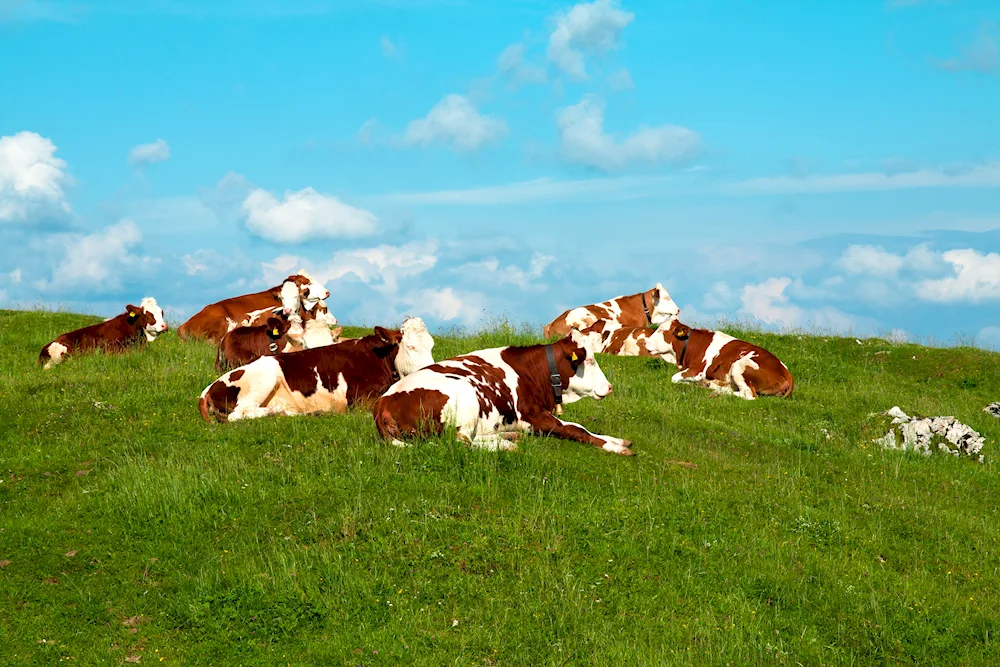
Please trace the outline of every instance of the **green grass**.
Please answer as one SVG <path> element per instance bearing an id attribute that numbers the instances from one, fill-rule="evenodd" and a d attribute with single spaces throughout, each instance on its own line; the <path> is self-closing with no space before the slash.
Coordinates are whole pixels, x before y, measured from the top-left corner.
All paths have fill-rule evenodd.
<path id="1" fill-rule="evenodd" d="M 79 357 L 45 373 L 34 364 L 42 344 L 96 318 L 58 313 L 0 311 L 0 562 L 0 654 L 2 664 L 123 664 L 127 656 L 141 656 L 141 664 L 316 665 L 993 664 L 1000 664 L 1000 572 L 996 459 L 1000 424 L 981 409 L 1000 395 L 1000 355 L 970 348 L 934 349 L 869 340 L 743 333 L 782 357 L 797 379 L 794 397 L 747 402 L 668 382 L 674 368 L 647 359 L 602 357 L 601 364 L 616 390 L 604 402 L 582 401 L 568 407 L 566 416 L 599 432 L 633 439 L 636 458 L 618 457 L 568 441 L 523 437 L 517 453 L 486 453 L 442 437 L 401 451 L 379 441 L 368 411 L 212 425 L 200 420 L 195 397 L 215 376 L 211 345 L 180 342 L 173 333 L 130 355 Z M 888 429 L 881 412 L 898 403 L 908 413 L 954 415 L 986 435 L 985 462 L 877 450 L 870 442 Z M 437 337 L 435 358 L 501 344 L 534 342 L 533 335 L 499 328 L 489 334 Z"/>

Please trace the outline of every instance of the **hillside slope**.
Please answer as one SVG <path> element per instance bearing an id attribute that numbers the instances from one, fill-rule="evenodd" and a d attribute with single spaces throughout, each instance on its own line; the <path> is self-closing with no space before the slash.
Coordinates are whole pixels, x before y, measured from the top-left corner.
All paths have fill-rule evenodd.
<path id="1" fill-rule="evenodd" d="M 195 397 L 215 376 L 211 345 L 179 342 L 173 331 L 137 354 L 75 358 L 46 373 L 34 365 L 40 347 L 61 332 L 96 320 L 71 314 L 0 311 L 0 632 L 6 664 L 53 664 L 70 655 L 84 664 L 118 664 L 140 655 L 142 664 L 622 664 L 999 664 L 1000 572 L 996 461 L 1000 453 L 1000 424 L 981 409 L 1000 396 L 1000 355 L 970 348 L 934 349 L 878 341 L 744 333 L 785 360 L 797 380 L 794 397 L 747 402 L 668 382 L 674 368 L 644 358 L 600 358 L 615 392 L 603 402 L 583 401 L 568 407 L 566 416 L 596 431 L 632 439 L 637 457 L 621 458 L 566 441 L 524 437 L 517 453 L 485 454 L 444 438 L 401 450 L 380 443 L 369 413 L 268 419 L 219 426 L 201 422 Z M 877 450 L 870 442 L 887 431 L 887 418 L 871 416 L 895 405 L 911 413 L 955 415 L 987 436 L 986 463 Z M 498 344 L 537 342 L 528 335 L 501 331 L 466 337 L 436 338 L 435 359 Z"/>

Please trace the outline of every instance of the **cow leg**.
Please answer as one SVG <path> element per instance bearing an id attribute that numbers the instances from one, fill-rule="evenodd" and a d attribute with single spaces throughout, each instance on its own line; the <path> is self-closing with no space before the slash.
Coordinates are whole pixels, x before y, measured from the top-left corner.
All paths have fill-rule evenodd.
<path id="1" fill-rule="evenodd" d="M 748 367 L 758 371 L 759 367 L 753 360 L 753 353 L 741 358 L 734 363 L 730 372 L 730 376 L 734 389 L 734 394 L 747 400 L 754 400 L 756 396 L 756 391 L 747 382 L 744 375 Z"/>
<path id="2" fill-rule="evenodd" d="M 699 373 L 690 368 L 674 373 L 671 379 L 672 383 L 698 383 L 705 378 Z"/>
<path id="3" fill-rule="evenodd" d="M 579 424 L 563 421 L 546 412 L 523 418 L 535 432 L 593 445 L 611 453 L 627 456 L 631 456 L 633 453 L 629 448 L 632 442 L 609 436 L 594 434 Z"/>
<path id="4" fill-rule="evenodd" d="M 501 434 L 495 432 L 489 433 L 477 433 L 475 429 L 460 428 L 456 432 L 456 437 L 466 443 L 473 448 L 494 451 L 502 450 L 507 451 L 517 451 L 517 444 L 502 437 Z"/>

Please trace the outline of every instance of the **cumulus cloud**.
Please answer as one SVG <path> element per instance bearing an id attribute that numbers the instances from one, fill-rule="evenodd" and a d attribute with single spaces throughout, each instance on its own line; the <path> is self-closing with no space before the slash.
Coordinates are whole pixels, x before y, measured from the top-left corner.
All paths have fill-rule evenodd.
<path id="1" fill-rule="evenodd" d="M 535 252 L 532 257 L 528 267 L 524 268 L 514 265 L 502 265 L 496 257 L 490 257 L 480 261 L 465 263 L 453 270 L 468 280 L 473 280 L 495 284 L 512 284 L 523 290 L 534 286 L 535 281 L 541 278 L 546 269 L 555 261 L 555 257 Z"/>
<path id="2" fill-rule="evenodd" d="M 604 105 L 594 98 L 585 97 L 580 103 L 560 110 L 556 118 L 562 152 L 565 158 L 571 161 L 609 171 L 623 168 L 633 162 L 661 162 L 676 163 L 691 157 L 698 152 L 700 141 L 700 134 L 687 128 L 667 125 L 655 127 L 643 127 L 620 141 L 604 131 Z"/>
<path id="3" fill-rule="evenodd" d="M 63 188 L 72 181 L 65 171 L 66 161 L 53 156 L 57 148 L 52 141 L 33 132 L 24 131 L 13 135 L 0 137 L 0 223 L 30 222 L 38 218 L 66 215 L 70 210 Z"/>
<path id="4" fill-rule="evenodd" d="M 133 251 L 142 241 L 142 233 L 131 220 L 124 220 L 89 235 L 67 237 L 64 241 L 65 253 L 63 258 L 54 268 L 51 279 L 40 281 L 37 286 L 44 291 L 77 292 L 92 290 L 108 293 L 123 291 L 123 280 L 127 275 L 142 271 L 158 262 L 153 258 L 136 256 Z"/>
<path id="5" fill-rule="evenodd" d="M 129 157 L 129 162 L 136 166 L 144 166 L 165 161 L 169 159 L 171 154 L 169 145 L 164 139 L 158 139 L 151 143 L 137 145 L 131 151 Z"/>
<path id="6" fill-rule="evenodd" d="M 961 56 L 954 58 L 940 61 L 939 66 L 945 70 L 956 71 L 971 71 L 986 74 L 994 74 L 1000 71 L 1000 44 L 997 31 L 991 25 L 983 24 L 973 41 L 962 49 Z"/>
<path id="7" fill-rule="evenodd" d="M 805 309 L 791 303 L 785 291 L 794 282 L 790 277 L 769 278 L 762 283 L 745 285 L 741 291 L 740 297 L 742 305 L 740 312 L 767 324 L 775 325 L 785 328 L 797 328 L 810 325 L 837 330 L 851 329 L 855 323 L 851 316 L 833 307 L 824 307 L 816 309 Z M 795 281 L 796 285 L 801 286 L 801 281 Z"/>
<path id="8" fill-rule="evenodd" d="M 966 302 L 977 303 L 982 301 L 1000 299 L 1000 254 L 994 253 L 982 254 L 973 249 L 948 250 L 941 254 L 942 259 L 952 265 L 953 275 L 945 278 L 925 280 L 919 283 L 916 288 L 917 296 L 926 300 L 938 302 Z"/>
<path id="9" fill-rule="evenodd" d="M 359 142 L 363 145 L 372 145 L 377 139 L 377 133 L 381 130 L 381 125 L 375 116 L 364 122 L 359 129 L 357 134 Z"/>
<path id="10" fill-rule="evenodd" d="M 403 144 L 424 146 L 439 142 L 460 151 L 474 151 L 484 146 L 502 140 L 507 134 L 506 122 L 496 117 L 481 115 L 465 96 L 455 94 L 449 94 L 436 104 L 425 117 L 410 122 L 403 137 Z"/>
<path id="11" fill-rule="evenodd" d="M 498 58 L 498 68 L 501 74 L 511 80 L 518 83 L 544 83 L 547 79 L 545 70 L 541 67 L 525 61 L 526 46 L 521 43 L 516 43 L 507 47 Z"/>
<path id="12" fill-rule="evenodd" d="M 267 190 L 259 189 L 252 190 L 243 202 L 242 210 L 246 217 L 247 228 L 254 234 L 274 242 L 294 244 L 312 239 L 361 237 L 375 233 L 379 221 L 371 212 L 348 205 L 333 196 L 320 193 L 310 187 L 296 192 L 286 191 L 281 202 Z"/>
<path id="13" fill-rule="evenodd" d="M 266 282 L 275 284 L 300 268 L 305 268 L 319 280 L 333 282 L 351 274 L 365 284 L 387 295 L 394 295 L 399 292 L 401 280 L 414 277 L 433 268 L 437 262 L 437 244 L 433 241 L 416 241 L 397 246 L 385 244 L 374 247 L 337 251 L 328 262 L 316 264 L 294 255 L 282 255 L 262 265 Z"/>
<path id="14" fill-rule="evenodd" d="M 853 274 L 888 275 L 897 273 L 903 267 L 904 261 L 902 257 L 885 251 L 880 247 L 865 245 L 852 245 L 847 248 L 837 263 L 847 272 Z"/>
<path id="15" fill-rule="evenodd" d="M 582 2 L 571 8 L 568 12 L 557 14 L 555 18 L 555 27 L 549 38 L 547 56 L 556 66 L 573 78 L 583 80 L 588 78 L 586 70 L 586 56 L 605 53 L 619 48 L 621 31 L 634 20 L 634 14 L 621 9 L 617 0 L 596 0 L 592 2 Z"/>
<path id="16" fill-rule="evenodd" d="M 380 45 L 383 55 L 387 58 L 392 58 L 397 52 L 397 47 L 387 35 L 382 35 L 380 41 Z"/>
<path id="17" fill-rule="evenodd" d="M 615 72 L 608 77 L 608 82 L 612 89 L 619 90 L 631 90 L 635 87 L 629 70 L 625 68 L 622 68 Z"/>
<path id="18" fill-rule="evenodd" d="M 485 310 L 485 296 L 479 293 L 471 292 L 459 292 L 450 287 L 440 289 L 425 289 L 408 293 L 403 299 L 415 312 L 432 316 L 445 321 L 457 321 L 463 324 L 472 325 L 480 321 Z"/>

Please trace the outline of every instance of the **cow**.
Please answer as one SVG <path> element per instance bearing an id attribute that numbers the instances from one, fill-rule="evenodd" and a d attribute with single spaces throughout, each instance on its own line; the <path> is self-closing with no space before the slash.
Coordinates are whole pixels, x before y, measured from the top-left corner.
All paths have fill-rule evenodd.
<path id="1" fill-rule="evenodd" d="M 592 433 L 581 425 L 560 420 L 553 413 L 557 406 L 587 397 L 601 399 L 611 393 L 612 387 L 601 370 L 584 336 L 574 330 L 569 336 L 549 345 L 513 346 L 481 350 L 433 364 L 400 379 L 375 403 L 374 414 L 377 428 L 382 437 L 397 445 L 405 445 L 404 439 L 454 428 L 458 438 L 474 447 L 490 450 L 514 450 L 519 433 L 539 433 L 589 444 L 609 452 L 631 456 L 630 441 Z"/>
<path id="2" fill-rule="evenodd" d="M 606 354 L 620 356 L 654 356 L 646 349 L 645 340 L 654 333 L 657 329 L 646 327 L 623 327 L 606 320 L 601 320 L 580 331 L 590 340 L 591 345 L 595 351 Z"/>
<path id="3" fill-rule="evenodd" d="M 433 362 L 432 351 L 434 342 L 421 318 L 407 318 L 398 331 L 375 326 L 373 334 L 334 345 L 273 356 L 264 356 L 249 364 L 227 372 L 203 391 L 199 400 L 199 409 L 205 421 L 230 421 L 274 415 L 295 415 L 319 412 L 344 413 L 352 404 L 372 402 L 397 380 Z"/>
<path id="4" fill-rule="evenodd" d="M 278 354 L 292 348 L 290 342 L 285 339 L 291 325 L 288 319 L 273 314 L 264 324 L 260 325 L 236 328 L 226 334 L 219 342 L 215 367 L 221 372 L 247 364 L 262 356 Z"/>
<path id="5" fill-rule="evenodd" d="M 297 274 L 288 276 L 282 284 L 260 292 L 231 298 L 206 306 L 178 328 L 178 335 L 183 339 L 202 339 L 217 342 L 222 336 L 256 311 L 262 312 L 267 309 L 273 309 L 277 303 L 282 303 L 283 308 L 293 310 L 292 306 L 287 305 L 282 295 L 282 288 L 289 282 L 294 283 L 298 290 L 302 305 L 310 310 L 321 300 L 329 297 L 329 291 L 301 269 Z"/>
<path id="6" fill-rule="evenodd" d="M 679 309 L 660 282 L 652 289 L 641 293 L 625 296 L 621 296 L 596 304 L 577 307 L 566 311 L 543 328 L 543 334 L 546 339 L 565 336 L 572 329 L 582 330 L 603 319 L 624 326 L 654 327 L 679 316 Z"/>
<path id="7" fill-rule="evenodd" d="M 144 297 L 138 307 L 130 304 L 126 306 L 125 312 L 102 322 L 62 334 L 52 342 L 43 347 L 39 355 L 38 362 L 47 370 L 60 363 L 69 355 L 99 349 L 111 352 L 121 352 L 131 347 L 153 341 L 169 328 L 164 318 L 162 310 L 153 297 Z"/>
<path id="8" fill-rule="evenodd" d="M 720 331 L 692 329 L 676 320 L 660 326 L 645 342 L 647 351 L 677 366 L 679 370 L 671 377 L 674 383 L 691 382 L 721 393 L 732 394 L 751 401 L 759 395 L 791 396 L 795 384 L 788 368 L 777 357 L 760 347 L 737 339 Z"/>

